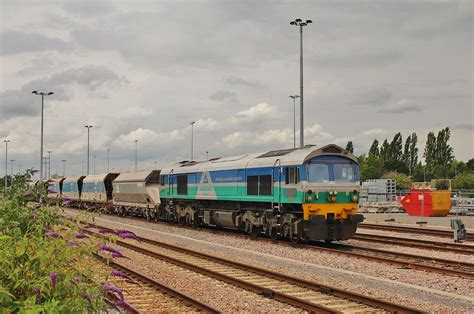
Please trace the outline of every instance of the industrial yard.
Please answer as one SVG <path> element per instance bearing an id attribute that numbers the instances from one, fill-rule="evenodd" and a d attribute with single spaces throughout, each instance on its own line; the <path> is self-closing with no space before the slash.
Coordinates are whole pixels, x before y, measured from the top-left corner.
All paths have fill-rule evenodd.
<path id="1" fill-rule="evenodd" d="M 116 313 L 474 313 L 474 147 L 473 40 L 474 2 L 469 0 L 429 1 L 367 0 L 234 1 L 60 0 L 55 1 L 0 0 L 0 287 L 0 313 Z"/>

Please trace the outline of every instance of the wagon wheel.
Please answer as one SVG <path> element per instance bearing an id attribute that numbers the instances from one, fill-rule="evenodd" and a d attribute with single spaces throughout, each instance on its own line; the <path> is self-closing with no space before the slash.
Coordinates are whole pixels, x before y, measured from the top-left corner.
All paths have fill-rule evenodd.
<path id="1" fill-rule="evenodd" d="M 150 210 L 145 210 L 145 216 L 147 221 L 153 220 L 152 219 L 151 215 L 149 211 Z"/>

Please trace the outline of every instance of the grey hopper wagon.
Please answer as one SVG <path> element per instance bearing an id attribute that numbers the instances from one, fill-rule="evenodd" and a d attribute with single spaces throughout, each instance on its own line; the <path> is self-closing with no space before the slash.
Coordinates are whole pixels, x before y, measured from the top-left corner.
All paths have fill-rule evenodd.
<path id="1" fill-rule="evenodd" d="M 150 219 L 155 217 L 158 211 L 160 204 L 160 184 L 159 182 L 160 170 L 147 170 L 128 173 L 122 173 L 113 181 L 113 204 L 116 212 L 123 215 L 130 214 L 144 216 Z"/>

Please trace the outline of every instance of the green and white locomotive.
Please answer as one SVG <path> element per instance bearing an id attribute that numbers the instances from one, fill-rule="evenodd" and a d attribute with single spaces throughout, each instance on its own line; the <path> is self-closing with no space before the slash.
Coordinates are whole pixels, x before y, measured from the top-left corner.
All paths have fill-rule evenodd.
<path id="1" fill-rule="evenodd" d="M 281 237 L 297 242 L 301 239 L 330 241 L 348 239 L 356 232 L 357 224 L 363 220 L 363 216 L 357 213 L 360 179 L 357 158 L 349 152 L 336 145 L 331 144 L 320 148 L 309 146 L 299 149 L 276 150 L 261 154 L 247 154 L 238 156 L 217 158 L 204 161 L 188 161 L 177 163 L 160 171 L 160 194 L 161 204 L 156 215 L 169 221 L 192 225 L 212 225 L 243 230 L 251 234 L 258 235 L 263 232 L 275 240 Z"/>

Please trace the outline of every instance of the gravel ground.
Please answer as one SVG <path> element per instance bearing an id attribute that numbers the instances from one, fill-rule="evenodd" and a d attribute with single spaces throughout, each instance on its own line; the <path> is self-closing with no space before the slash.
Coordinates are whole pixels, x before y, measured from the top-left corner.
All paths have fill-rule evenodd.
<path id="1" fill-rule="evenodd" d="M 428 257 L 444 259 L 457 261 L 461 262 L 474 263 L 474 255 L 461 254 L 432 250 L 417 248 L 413 248 L 401 246 L 396 246 L 387 244 L 354 240 L 348 240 L 343 242 L 345 244 L 352 245 L 360 247 L 365 247 L 403 253 L 419 255 Z"/>
<path id="2" fill-rule="evenodd" d="M 121 252 L 131 259 L 119 259 L 119 263 L 138 271 L 177 290 L 227 313 L 243 312 L 248 313 L 275 312 L 302 312 L 298 309 L 293 307 L 271 299 L 265 298 L 256 294 L 220 281 L 180 267 L 170 263 L 160 261 L 140 253 L 125 248 L 121 248 Z"/>
<path id="3" fill-rule="evenodd" d="M 141 227 L 121 226 L 132 230 L 143 236 L 182 246 L 257 265 L 335 286 L 351 290 L 429 311 L 442 311 L 455 310 L 469 312 L 474 309 L 474 287 L 473 282 L 469 280 L 429 273 L 408 269 L 402 269 L 389 265 L 316 251 L 293 248 L 246 239 L 239 238 L 231 235 L 218 235 L 200 230 L 191 230 L 164 224 L 156 224 L 113 216 L 101 216 L 110 222 L 97 219 L 98 223 L 116 228 L 120 226 L 111 223 L 110 220 L 133 224 Z M 158 231 L 154 232 L 147 229 Z"/>
<path id="4" fill-rule="evenodd" d="M 427 221 L 426 228 L 435 229 L 450 230 L 450 219 L 461 219 L 467 228 L 468 232 L 474 232 L 474 216 L 457 216 L 435 217 L 422 217 L 410 216 L 405 213 L 363 213 L 365 218 L 364 222 L 371 223 L 390 224 L 384 220 L 389 219 L 395 219 L 395 221 L 390 223 L 397 225 L 418 226 L 416 223 L 420 221 Z"/>

